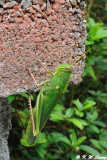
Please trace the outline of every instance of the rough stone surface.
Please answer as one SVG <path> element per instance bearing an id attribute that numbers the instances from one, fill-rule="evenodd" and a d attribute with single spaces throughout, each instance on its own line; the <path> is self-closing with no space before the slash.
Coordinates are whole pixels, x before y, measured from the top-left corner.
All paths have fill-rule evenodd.
<path id="1" fill-rule="evenodd" d="M 0 98 L 0 160 L 8 160 L 10 159 L 9 156 L 8 144 L 7 140 L 9 135 L 9 131 L 11 128 L 11 115 L 12 117 L 11 112 L 10 105 L 8 103 L 7 98 Z"/>
<path id="2" fill-rule="evenodd" d="M 0 0 L 0 5 L 2 6 L 5 2 L 5 0 Z"/>
<path id="3" fill-rule="evenodd" d="M 10 1 L 12 2 L 8 2 L 3 5 L 4 10 L 5 9 L 9 9 L 16 5 L 16 1 Z"/>
<path id="4" fill-rule="evenodd" d="M 77 0 L 70 0 L 70 1 L 72 5 L 76 5 L 77 4 Z"/>
<path id="5" fill-rule="evenodd" d="M 21 5 L 24 9 L 27 8 L 32 5 L 31 1 L 29 0 L 22 0 Z"/>
<path id="6" fill-rule="evenodd" d="M 34 5 L 38 3 L 38 0 L 32 0 L 32 4 L 34 4 Z"/>
<path id="7" fill-rule="evenodd" d="M 49 1 L 47 2 L 43 0 L 36 0 L 32 0 L 32 5 L 27 8 L 23 5 L 15 5 L 10 9 L 0 9 L 0 34 L 1 38 L 0 45 L 0 96 L 6 96 L 12 94 L 20 93 L 25 92 L 32 90 L 33 91 L 36 87 L 33 81 L 26 68 L 28 68 L 33 74 L 37 80 L 38 83 L 49 78 L 49 74 L 46 74 L 44 69 L 43 69 L 38 61 L 39 60 L 49 69 L 54 72 L 57 65 L 64 63 L 69 63 L 70 58 L 71 46 L 71 42 L 73 47 L 73 57 L 72 62 L 74 62 L 85 50 L 86 29 L 85 12 L 85 3 L 77 1 L 76 5 L 72 5 L 70 1 L 66 0 Z M 81 76 L 83 72 L 84 67 L 84 63 L 85 55 L 82 59 L 73 66 L 73 73 L 71 77 L 71 84 L 77 84 L 81 82 Z M 31 1 L 29 0 L 29 4 Z"/>

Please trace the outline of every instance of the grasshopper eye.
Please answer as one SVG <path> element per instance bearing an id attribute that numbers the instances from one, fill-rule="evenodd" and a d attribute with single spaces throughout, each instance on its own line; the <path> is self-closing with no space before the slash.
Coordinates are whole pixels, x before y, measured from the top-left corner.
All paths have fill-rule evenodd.
<path id="1" fill-rule="evenodd" d="M 71 68 L 69 67 L 65 67 L 66 70 L 69 70 Z"/>

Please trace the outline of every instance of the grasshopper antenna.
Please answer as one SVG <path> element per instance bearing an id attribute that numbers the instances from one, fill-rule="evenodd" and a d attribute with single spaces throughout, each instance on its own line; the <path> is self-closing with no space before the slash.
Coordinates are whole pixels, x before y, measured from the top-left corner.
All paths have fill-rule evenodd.
<path id="1" fill-rule="evenodd" d="M 73 65 L 78 61 L 88 52 L 93 48 L 91 48 L 84 53 L 78 58 L 77 59 L 76 61 L 71 64 Z"/>

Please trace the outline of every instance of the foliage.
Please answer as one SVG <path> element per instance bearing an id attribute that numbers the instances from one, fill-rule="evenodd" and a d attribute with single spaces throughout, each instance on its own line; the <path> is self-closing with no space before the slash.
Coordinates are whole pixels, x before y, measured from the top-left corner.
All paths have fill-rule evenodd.
<path id="1" fill-rule="evenodd" d="M 27 159 L 37 160 L 58 159 L 64 160 L 69 159 L 76 160 L 76 156 L 80 155 L 79 160 L 81 160 L 84 154 L 88 160 L 89 155 L 103 157 L 107 157 L 107 130 L 106 126 L 107 122 L 107 115 L 106 111 L 107 107 L 107 84 L 106 80 L 107 74 L 107 61 L 106 57 L 107 51 L 107 29 L 102 22 L 95 22 L 94 18 L 89 18 L 87 26 L 88 34 L 86 44 L 86 48 L 94 47 L 87 56 L 87 60 L 85 69 L 83 75 L 83 81 L 81 84 L 74 86 L 69 86 L 68 91 L 63 95 L 61 99 L 55 107 L 52 113 L 48 122 L 39 137 L 36 141 L 34 146 L 30 147 L 30 146 L 26 147 L 26 137 L 25 132 L 27 124 L 27 119 L 29 119 L 29 111 L 27 102 L 28 96 L 27 94 L 23 94 L 15 96 L 9 96 L 8 99 L 12 106 L 13 116 L 13 129 L 9 139 L 10 151 L 12 159 L 22 160 Z M 37 93 L 36 94 L 32 93 L 32 106 L 35 105 Z M 26 119 L 22 118 L 26 116 Z M 91 9 L 93 10 L 95 6 Z M 21 117 L 17 115 L 21 115 L 22 119 Z"/>

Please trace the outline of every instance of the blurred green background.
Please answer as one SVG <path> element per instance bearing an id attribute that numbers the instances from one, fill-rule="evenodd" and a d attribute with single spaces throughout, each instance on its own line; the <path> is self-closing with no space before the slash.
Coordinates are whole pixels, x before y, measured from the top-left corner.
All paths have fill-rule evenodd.
<path id="1" fill-rule="evenodd" d="M 94 159 L 95 156 L 103 157 L 107 157 L 107 112 L 106 114 L 107 106 L 107 13 L 107 0 L 86 0 L 87 6 L 86 10 L 87 28 L 88 33 L 86 43 L 86 50 L 92 47 L 92 49 L 87 56 L 86 64 L 83 75 L 83 80 L 81 84 L 73 86 L 69 86 L 67 92 L 63 95 L 61 99 L 55 107 L 47 123 L 39 137 L 36 141 L 36 146 L 30 147 L 26 147 L 25 134 L 26 129 L 29 117 L 28 102 L 28 95 L 26 94 L 17 95 L 9 96 L 8 99 L 12 107 L 13 115 L 12 123 L 13 127 L 9 139 L 9 145 L 11 160 L 59 160 L 76 160 L 77 158 L 80 160 L 87 158 Z M 33 93 L 31 96 L 32 100 L 32 106 L 34 106 L 36 101 L 37 93 Z M 22 118 L 26 116 L 26 119 Z"/>

